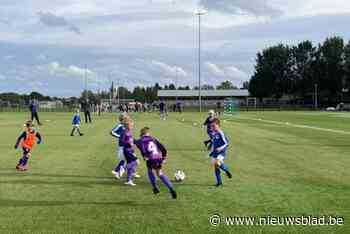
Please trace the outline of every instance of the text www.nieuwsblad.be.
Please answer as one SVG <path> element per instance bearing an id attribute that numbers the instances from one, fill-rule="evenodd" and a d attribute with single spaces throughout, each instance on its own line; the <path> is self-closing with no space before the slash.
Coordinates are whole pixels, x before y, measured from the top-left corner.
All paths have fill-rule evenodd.
<path id="1" fill-rule="evenodd" d="M 237 216 L 223 217 L 218 214 L 213 214 L 209 219 L 210 224 L 215 227 L 222 225 L 231 226 L 340 226 L 344 225 L 344 217 L 326 216 L 322 216 L 316 217 L 312 216 L 286 217 L 270 216 L 258 217 L 240 216 L 242 217 Z"/>

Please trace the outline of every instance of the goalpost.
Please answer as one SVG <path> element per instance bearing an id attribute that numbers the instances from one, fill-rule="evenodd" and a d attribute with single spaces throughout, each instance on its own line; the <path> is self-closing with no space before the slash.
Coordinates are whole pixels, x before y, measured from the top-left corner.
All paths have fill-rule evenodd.
<path id="1" fill-rule="evenodd" d="M 257 107 L 257 98 L 255 97 L 248 97 L 247 100 L 247 108 L 252 108 L 256 109 Z"/>

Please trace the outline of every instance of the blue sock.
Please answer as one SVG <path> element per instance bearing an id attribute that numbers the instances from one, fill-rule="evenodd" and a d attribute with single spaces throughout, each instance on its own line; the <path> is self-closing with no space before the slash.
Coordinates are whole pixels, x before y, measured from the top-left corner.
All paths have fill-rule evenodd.
<path id="1" fill-rule="evenodd" d="M 115 172 L 119 172 L 121 167 L 125 167 L 125 160 L 121 160 L 118 164 L 114 170 Z"/>
<path id="2" fill-rule="evenodd" d="M 222 184 L 221 173 L 220 169 L 218 168 L 219 169 L 215 169 L 215 174 L 217 182 L 217 184 Z"/>
<path id="3" fill-rule="evenodd" d="M 224 171 L 226 173 L 230 172 L 229 171 L 229 169 L 223 162 L 220 167 L 220 169 Z"/>

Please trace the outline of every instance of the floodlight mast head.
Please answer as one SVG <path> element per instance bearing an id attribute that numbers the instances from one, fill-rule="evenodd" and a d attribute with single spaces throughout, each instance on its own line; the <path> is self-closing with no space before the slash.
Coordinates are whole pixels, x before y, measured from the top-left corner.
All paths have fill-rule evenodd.
<path id="1" fill-rule="evenodd" d="M 197 9 L 194 11 L 194 15 L 201 16 L 199 15 L 204 15 L 208 13 L 208 11 L 204 9 Z"/>

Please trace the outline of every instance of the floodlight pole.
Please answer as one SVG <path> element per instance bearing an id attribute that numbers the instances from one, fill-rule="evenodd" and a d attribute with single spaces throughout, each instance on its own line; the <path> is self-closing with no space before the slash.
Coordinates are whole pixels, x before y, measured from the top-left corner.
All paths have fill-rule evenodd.
<path id="1" fill-rule="evenodd" d="M 203 11 L 197 10 L 199 11 L 195 11 L 195 15 L 198 15 L 199 28 L 198 33 L 199 33 L 198 40 L 199 38 L 198 49 L 198 78 L 199 88 L 198 86 L 199 92 L 198 90 L 199 96 L 199 111 L 202 112 L 202 103 L 201 86 L 201 16 L 206 14 L 208 12 L 201 10 Z"/>
<path id="2" fill-rule="evenodd" d="M 315 84 L 315 108 L 317 111 L 318 107 L 318 84 Z"/>
<path id="3" fill-rule="evenodd" d="M 87 91 L 88 93 L 87 89 L 87 85 L 88 87 L 87 82 L 87 65 L 85 64 L 84 78 L 85 86 L 85 99 L 87 103 L 88 101 L 88 94 Z"/>

